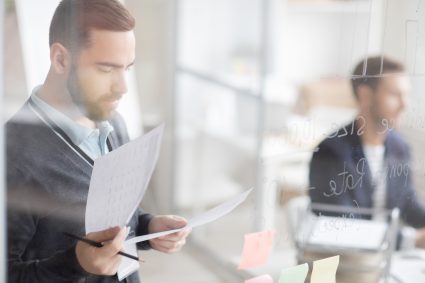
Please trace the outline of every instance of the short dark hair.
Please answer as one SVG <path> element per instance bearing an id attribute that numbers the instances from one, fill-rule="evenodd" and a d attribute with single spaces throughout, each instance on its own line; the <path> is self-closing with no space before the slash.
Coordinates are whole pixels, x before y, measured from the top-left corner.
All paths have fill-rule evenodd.
<path id="1" fill-rule="evenodd" d="M 135 25 L 135 19 L 125 7 L 117 0 L 62 0 L 56 9 L 50 25 L 49 36 L 49 47 L 56 43 L 60 43 L 65 47 L 73 51 L 77 51 L 81 48 L 89 47 L 90 43 L 90 33 L 92 29 L 114 31 L 130 31 L 134 29 Z"/>
<path id="2" fill-rule="evenodd" d="M 352 74 L 351 84 L 355 96 L 358 97 L 357 92 L 359 86 L 364 85 L 368 86 L 374 90 L 375 90 L 377 86 L 383 75 L 401 73 L 405 72 L 405 68 L 403 64 L 395 59 L 391 58 L 387 56 L 371 56 L 359 62 L 355 68 Z M 364 73 L 365 67 L 366 69 Z"/>

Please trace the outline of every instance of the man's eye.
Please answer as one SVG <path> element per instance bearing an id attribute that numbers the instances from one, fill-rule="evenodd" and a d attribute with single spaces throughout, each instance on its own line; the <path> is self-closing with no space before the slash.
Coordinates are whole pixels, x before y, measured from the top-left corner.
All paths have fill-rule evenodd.
<path id="1" fill-rule="evenodd" d="M 99 70 L 104 73 L 108 73 L 112 72 L 112 68 L 108 67 L 100 67 Z"/>

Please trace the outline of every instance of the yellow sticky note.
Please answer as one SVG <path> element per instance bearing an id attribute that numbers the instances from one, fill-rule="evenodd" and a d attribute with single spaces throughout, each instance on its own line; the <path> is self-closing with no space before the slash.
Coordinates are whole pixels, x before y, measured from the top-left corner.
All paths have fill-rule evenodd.
<path id="1" fill-rule="evenodd" d="M 246 234 L 244 238 L 244 244 L 241 261 L 239 265 L 238 269 L 247 269 L 257 267 L 266 264 L 269 258 L 271 253 L 274 235 L 274 231 L 265 231 L 256 233 Z"/>
<path id="2" fill-rule="evenodd" d="M 311 277 L 311 283 L 335 283 L 336 281 L 336 273 L 339 263 L 339 261 L 340 255 L 328 258 L 327 258 L 320 260 L 314 261 L 313 265 L 313 269 Z"/>
<path id="3" fill-rule="evenodd" d="M 289 268 L 282 270 L 278 283 L 304 283 L 308 273 L 309 268 L 307 263 L 304 263 L 304 264 Z"/>
<path id="4" fill-rule="evenodd" d="M 273 283 L 273 280 L 271 276 L 269 275 L 261 275 L 263 276 L 256 277 L 245 281 L 245 283 Z"/>

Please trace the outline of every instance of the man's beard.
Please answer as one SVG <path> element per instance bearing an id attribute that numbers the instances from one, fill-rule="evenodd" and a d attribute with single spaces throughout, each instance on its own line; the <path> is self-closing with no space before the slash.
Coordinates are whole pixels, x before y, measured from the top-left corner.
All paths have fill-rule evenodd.
<path id="1" fill-rule="evenodd" d="M 371 109 L 372 117 L 374 125 L 376 131 L 380 133 L 387 133 L 399 127 L 400 119 L 400 114 L 394 117 L 386 117 L 379 108 L 378 103 L 379 102 L 376 102 L 372 105 L 374 105 Z"/>
<path id="2" fill-rule="evenodd" d="M 67 80 L 67 89 L 70 95 L 71 99 L 74 104 L 83 115 L 88 117 L 89 115 L 86 108 L 81 95 L 81 89 L 79 85 L 79 80 L 77 75 L 75 66 L 73 65 L 71 68 L 68 79 Z"/>
<path id="3" fill-rule="evenodd" d="M 77 74 L 75 64 L 71 68 L 67 82 L 67 88 L 73 103 L 77 107 L 81 114 L 93 121 L 104 121 L 110 119 L 112 113 L 104 113 L 99 106 L 103 99 L 120 99 L 122 95 L 110 95 L 106 97 L 102 97 L 99 101 L 89 101 L 82 93 L 82 89 L 79 83 L 79 79 Z"/>

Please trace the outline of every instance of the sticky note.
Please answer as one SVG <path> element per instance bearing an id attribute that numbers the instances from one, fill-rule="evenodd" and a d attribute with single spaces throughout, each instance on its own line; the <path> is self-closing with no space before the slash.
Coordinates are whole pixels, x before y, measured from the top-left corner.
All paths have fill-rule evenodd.
<path id="1" fill-rule="evenodd" d="M 273 280 L 271 276 L 269 275 L 261 275 L 263 276 L 256 277 L 245 281 L 245 283 L 273 283 Z"/>
<path id="2" fill-rule="evenodd" d="M 309 268 L 307 263 L 304 263 L 304 264 L 289 268 L 282 270 L 278 283 L 304 283 L 308 273 Z"/>
<path id="3" fill-rule="evenodd" d="M 336 256 L 319 260 L 313 262 L 313 269 L 311 277 L 311 283 L 335 283 L 336 281 L 336 273 L 339 263 L 339 261 L 340 255 Z"/>
<path id="4" fill-rule="evenodd" d="M 261 266 L 267 263 L 271 253 L 274 235 L 275 231 L 265 231 L 261 232 L 253 233 L 244 235 L 244 243 L 241 260 L 238 269 L 247 269 Z"/>

